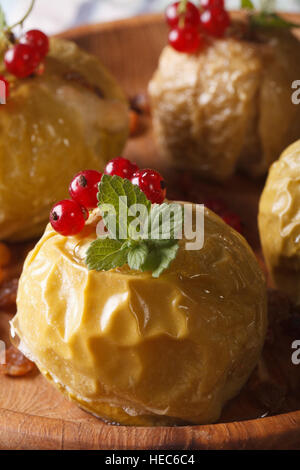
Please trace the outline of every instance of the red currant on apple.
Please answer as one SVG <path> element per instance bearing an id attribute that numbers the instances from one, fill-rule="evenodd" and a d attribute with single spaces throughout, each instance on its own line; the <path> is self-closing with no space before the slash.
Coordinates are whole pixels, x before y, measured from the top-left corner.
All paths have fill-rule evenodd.
<path id="1" fill-rule="evenodd" d="M 224 10 L 225 8 L 224 0 L 201 0 L 201 4 L 202 8 L 207 9 L 219 8 Z"/>
<path id="2" fill-rule="evenodd" d="M 143 191 L 149 200 L 153 203 L 161 204 L 164 200 L 166 196 L 166 184 L 162 176 L 157 171 L 150 169 L 145 169 L 143 170 L 138 170 L 133 176 L 131 181 L 133 185 L 138 185 L 141 191 Z"/>
<path id="3" fill-rule="evenodd" d="M 202 27 L 206 33 L 215 37 L 219 38 L 223 37 L 226 30 L 230 25 L 230 17 L 226 10 L 219 8 L 214 8 L 212 9 L 208 9 L 203 12 L 201 16 L 201 23 Z"/>
<path id="4" fill-rule="evenodd" d="M 138 170 L 138 166 L 127 159 L 122 157 L 118 157 L 108 162 L 108 163 L 105 168 L 104 173 L 107 175 L 113 176 L 116 175 L 130 180 L 135 172 Z"/>
<path id="5" fill-rule="evenodd" d="M 64 236 L 72 236 L 77 234 L 81 232 L 84 227 L 87 214 L 87 210 L 81 206 L 75 201 L 71 200 L 63 200 L 56 204 L 55 204 L 50 213 L 50 222 L 54 230 L 60 234 Z"/>
<path id="6" fill-rule="evenodd" d="M 5 94 L 6 100 L 8 99 L 10 91 L 10 85 L 8 81 L 7 82 L 6 78 L 1 75 L 0 76 L 0 83 L 1 81 L 4 85 L 5 89 Z"/>
<path id="7" fill-rule="evenodd" d="M 178 52 L 190 54 L 195 53 L 199 49 L 203 39 L 198 29 L 194 27 L 188 27 L 180 28 L 178 27 L 171 30 L 169 34 L 169 44 Z"/>
<path id="8" fill-rule="evenodd" d="M 4 60 L 7 71 L 18 78 L 24 78 L 29 76 L 33 74 L 37 68 L 41 60 L 39 53 L 32 47 L 26 44 L 17 44 L 7 50 L 4 56 Z"/>
<path id="9" fill-rule="evenodd" d="M 49 50 L 49 39 L 47 35 L 41 31 L 39 30 L 30 30 L 20 39 L 20 43 L 29 45 L 30 46 L 34 48 L 39 54 L 41 58 L 43 58 L 48 54 Z"/>
<path id="10" fill-rule="evenodd" d="M 77 174 L 71 182 L 69 187 L 69 191 L 72 199 L 82 206 L 86 207 L 88 209 L 92 209 L 97 207 L 98 201 L 97 199 L 98 187 L 102 177 L 102 173 L 94 170 L 86 170 Z"/>
<path id="11" fill-rule="evenodd" d="M 200 13 L 197 7 L 191 2 L 187 2 L 186 11 L 184 14 L 184 26 L 193 26 L 197 27 L 200 23 Z M 178 9 L 180 2 L 178 1 L 171 4 L 167 7 L 165 12 L 166 20 L 169 26 L 173 29 L 179 25 L 180 17 L 180 12 L 179 14 Z"/>

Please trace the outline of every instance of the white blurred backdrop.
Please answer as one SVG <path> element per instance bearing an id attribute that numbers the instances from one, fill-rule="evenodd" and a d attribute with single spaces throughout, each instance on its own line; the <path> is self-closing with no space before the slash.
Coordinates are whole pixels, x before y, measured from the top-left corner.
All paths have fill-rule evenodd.
<path id="1" fill-rule="evenodd" d="M 163 11 L 170 0 L 49 0 L 36 0 L 36 4 L 32 13 L 28 19 L 25 25 L 27 29 L 38 27 L 49 34 L 54 34 L 76 25 L 107 21 L 141 14 L 151 12 Z M 0 0 L 0 3 L 5 11 L 9 25 L 20 19 L 30 3 L 30 0 Z M 300 12 L 300 0 L 276 0 L 278 10 Z M 226 0 L 227 8 L 234 9 L 238 9 L 240 4 L 240 0 Z M 254 0 L 255 5 L 259 5 L 259 0 Z"/>

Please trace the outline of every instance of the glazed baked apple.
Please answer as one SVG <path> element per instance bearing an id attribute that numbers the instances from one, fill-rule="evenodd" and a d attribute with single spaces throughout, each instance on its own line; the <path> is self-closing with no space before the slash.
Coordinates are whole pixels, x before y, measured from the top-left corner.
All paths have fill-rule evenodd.
<path id="1" fill-rule="evenodd" d="M 58 39 L 50 39 L 50 51 L 45 60 L 43 73 L 20 79 L 13 78 L 10 88 L 10 94 L 6 105 L 1 105 L 0 120 L 0 239 L 15 240 L 23 240 L 42 235 L 48 218 L 50 207 L 57 199 L 61 199 L 67 195 L 67 184 L 74 174 L 84 168 L 102 168 L 107 161 L 122 150 L 128 134 L 128 105 L 124 95 L 111 75 L 101 64 L 97 58 L 82 51 L 74 43 Z M 0 74 L 10 77 L 1 61 Z"/>
<path id="2" fill-rule="evenodd" d="M 287 146 L 300 137 L 300 107 L 293 104 L 291 98 L 293 81 L 300 77 L 300 62 L 294 58 L 300 56 L 300 43 L 289 30 L 270 28 L 257 28 L 250 32 L 245 26 L 234 22 L 224 37 L 206 37 L 196 52 L 187 54 L 180 52 L 169 45 L 162 52 L 157 70 L 148 86 L 152 104 L 154 133 L 160 153 L 175 167 L 197 170 L 204 177 L 217 180 L 227 180 L 238 168 L 254 177 L 258 177 L 266 173 L 270 165 Z"/>
<path id="3" fill-rule="evenodd" d="M 299 183 L 300 167 L 300 140 L 290 146 L 284 151 L 279 159 L 272 166 L 263 192 L 261 197 L 259 209 L 259 228 L 261 241 L 266 262 L 274 282 L 278 289 L 288 294 L 294 303 L 300 304 L 300 215 L 299 211 L 300 203 L 300 187 Z"/>
<path id="4" fill-rule="evenodd" d="M 209 423 L 217 421 L 225 403 L 239 393 L 258 361 L 264 341 L 267 324 L 265 280 L 254 255 L 244 238 L 206 208 L 204 214 L 204 247 L 192 252 L 186 248 L 186 239 L 179 240 L 171 261 L 166 263 L 166 239 L 161 246 L 163 270 L 153 273 L 153 258 L 140 269 L 133 269 L 148 248 L 142 241 L 138 257 L 124 258 L 124 247 L 137 245 L 121 244 L 117 254 L 101 250 L 102 239 L 94 252 L 96 261 L 91 261 L 93 255 L 85 256 L 96 239 L 96 227 L 101 219 L 100 211 L 96 208 L 78 235 L 64 237 L 48 226 L 44 235 L 26 260 L 19 286 L 17 304 L 18 312 L 12 323 L 12 335 L 19 338 L 19 347 L 23 353 L 35 362 L 45 377 L 82 408 L 107 421 L 128 425 L 171 425 L 187 423 Z M 102 185 L 116 183 L 116 189 L 121 185 L 120 180 L 107 180 L 112 176 L 106 176 L 101 179 L 99 193 L 101 198 Z M 105 255 L 97 269 L 97 260 L 101 253 Z M 193 205 L 194 216 L 198 206 Z"/>

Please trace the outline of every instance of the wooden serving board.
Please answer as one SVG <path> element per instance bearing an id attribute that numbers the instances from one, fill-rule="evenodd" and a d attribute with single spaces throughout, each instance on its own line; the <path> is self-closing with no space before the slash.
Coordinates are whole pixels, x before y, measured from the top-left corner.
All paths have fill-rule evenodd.
<path id="1" fill-rule="evenodd" d="M 0 449 L 274 449 L 285 449 L 300 448 L 300 396 L 293 395 L 286 405 L 273 416 L 260 418 L 268 412 L 265 401 L 259 403 L 254 400 L 255 376 L 240 396 L 227 405 L 219 424 L 204 426 L 141 428 L 114 426 L 108 425 L 81 410 L 69 402 L 47 382 L 38 372 L 34 372 L 23 378 L 11 378 L 0 375 Z M 145 91 L 155 68 L 161 50 L 166 41 L 167 31 L 161 15 L 141 17 L 117 22 L 78 28 L 65 33 L 64 37 L 74 40 L 82 47 L 98 55 L 118 79 L 129 96 Z M 201 191 L 207 198 L 221 198 L 242 217 L 246 237 L 262 263 L 256 223 L 258 200 L 264 182 L 253 182 L 241 176 L 237 176 L 224 185 L 214 185 L 202 184 Z M 141 130 L 137 136 L 129 140 L 125 154 L 142 165 L 160 168 L 174 181 L 174 175 L 167 171 L 155 148 L 152 136 L 150 119 L 144 116 L 141 120 Z M 277 345 L 267 346 L 264 355 L 267 364 L 281 372 L 281 381 L 290 383 L 296 391 L 300 389 L 300 368 L 292 367 L 289 361 L 291 338 L 281 337 Z M 0 312 L 0 338 L 8 340 L 8 323 L 12 313 Z M 291 20 L 300 23 L 300 16 L 294 15 Z"/>

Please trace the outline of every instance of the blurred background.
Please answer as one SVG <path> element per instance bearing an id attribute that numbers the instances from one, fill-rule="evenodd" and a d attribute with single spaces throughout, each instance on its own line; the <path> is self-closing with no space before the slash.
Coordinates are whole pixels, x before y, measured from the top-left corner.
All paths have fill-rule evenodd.
<path id="1" fill-rule="evenodd" d="M 63 0 L 37 0 L 33 11 L 26 23 L 26 28 L 38 27 L 50 34 L 54 34 L 62 31 L 68 28 L 82 24 L 101 22 L 124 18 L 141 14 L 146 13 L 163 11 L 170 0 Z M 0 2 L 6 14 L 9 25 L 19 20 L 30 4 L 30 0 L 0 0 Z M 300 0 L 276 0 L 277 10 L 296 12 L 300 12 Z M 226 3 L 228 9 L 238 9 L 240 5 L 240 0 L 227 0 Z M 259 0 L 254 0 L 255 5 L 259 5 Z"/>

